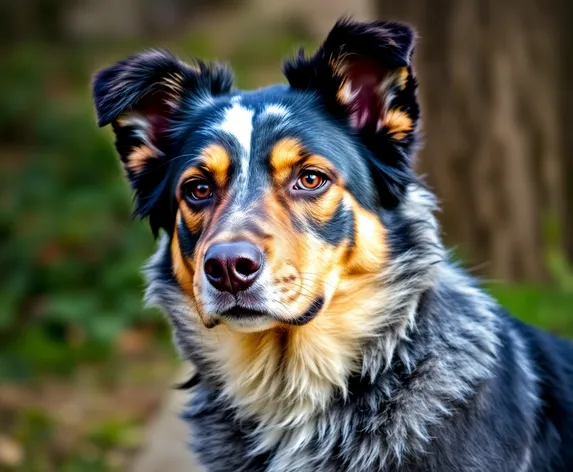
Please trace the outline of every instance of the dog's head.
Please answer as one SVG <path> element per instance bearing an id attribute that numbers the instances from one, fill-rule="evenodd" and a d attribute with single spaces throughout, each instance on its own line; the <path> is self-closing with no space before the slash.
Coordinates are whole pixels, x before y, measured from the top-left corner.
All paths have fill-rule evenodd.
<path id="1" fill-rule="evenodd" d="M 206 328 L 223 323 L 232 330 L 249 332 L 304 325 L 335 306 L 341 311 L 353 296 L 369 296 L 387 259 L 387 235 L 381 212 L 395 208 L 403 199 L 407 185 L 415 180 L 410 161 L 416 142 L 419 112 L 411 63 L 413 32 L 406 26 L 390 22 L 357 23 L 346 20 L 338 22 L 314 57 L 302 55 L 285 63 L 284 72 L 289 84 L 248 92 L 232 89 L 232 75 L 226 67 L 197 61 L 188 65 L 164 51 L 151 51 L 125 60 L 96 74 L 93 89 L 100 126 L 112 124 L 117 137 L 116 146 L 135 195 L 135 213 L 148 218 L 155 234 L 162 228 L 169 236 L 173 278 L 192 303 Z"/>

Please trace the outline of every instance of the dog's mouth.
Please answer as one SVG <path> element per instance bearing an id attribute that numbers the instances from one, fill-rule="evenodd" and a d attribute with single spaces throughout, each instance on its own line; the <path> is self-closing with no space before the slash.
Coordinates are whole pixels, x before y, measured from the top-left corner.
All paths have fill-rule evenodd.
<path id="1" fill-rule="evenodd" d="M 269 328 L 280 325 L 302 326 L 312 321 L 319 313 L 324 306 L 325 302 L 324 297 L 318 297 L 312 302 L 307 310 L 300 315 L 292 317 L 288 316 L 282 316 L 270 313 L 261 309 L 243 307 L 239 305 L 229 308 L 211 317 L 209 322 L 204 325 L 208 328 L 211 328 L 222 322 L 242 331 L 262 331 Z"/>

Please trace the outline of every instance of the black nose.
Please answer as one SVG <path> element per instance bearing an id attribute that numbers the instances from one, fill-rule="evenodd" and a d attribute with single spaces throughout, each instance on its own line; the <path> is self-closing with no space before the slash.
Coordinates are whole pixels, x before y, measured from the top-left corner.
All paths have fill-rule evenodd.
<path id="1" fill-rule="evenodd" d="M 234 242 L 230 243 L 219 243 L 215 244 L 208 249 L 205 256 L 204 269 L 207 278 L 211 284 L 213 286 L 220 291 L 225 291 L 233 294 L 248 289 L 254 282 L 260 273 L 263 262 L 263 256 L 260 250 L 252 244 L 247 242 Z"/>

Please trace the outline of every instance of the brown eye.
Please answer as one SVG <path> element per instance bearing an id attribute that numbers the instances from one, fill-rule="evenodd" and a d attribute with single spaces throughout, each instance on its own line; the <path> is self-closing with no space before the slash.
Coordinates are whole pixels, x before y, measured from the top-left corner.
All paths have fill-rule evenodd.
<path id="1" fill-rule="evenodd" d="M 327 178 L 322 174 L 315 171 L 306 171 L 301 175 L 297 181 L 295 188 L 301 190 L 315 190 L 323 186 L 327 182 Z"/>
<path id="2" fill-rule="evenodd" d="M 184 185 L 183 189 L 183 193 L 186 198 L 197 201 L 198 200 L 205 200 L 213 196 L 212 186 L 208 181 L 204 180 L 194 180 Z"/>

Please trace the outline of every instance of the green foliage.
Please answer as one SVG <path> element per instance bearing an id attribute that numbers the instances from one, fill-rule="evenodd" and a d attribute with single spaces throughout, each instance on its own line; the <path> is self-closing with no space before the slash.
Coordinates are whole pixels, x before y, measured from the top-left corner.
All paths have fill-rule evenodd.
<path id="1" fill-rule="evenodd" d="M 113 452 L 118 448 L 124 450 L 134 450 L 141 442 L 141 428 L 136 426 L 132 421 L 106 420 L 86 433 L 84 438 L 79 444 L 79 448 L 67 454 L 63 458 L 57 459 L 57 455 L 63 455 L 63 451 L 59 451 L 50 446 L 61 432 L 57 431 L 53 420 L 44 411 L 36 409 L 29 409 L 21 413 L 13 433 L 13 439 L 24 446 L 23 462 L 17 467 L 16 472 L 54 472 L 58 471 L 69 472 L 112 472 L 124 469 L 113 466 L 114 458 L 124 459 Z M 66 443 L 59 437 L 59 443 Z M 57 462 L 57 466 L 51 465 Z"/>
<path id="2" fill-rule="evenodd" d="M 110 449 L 118 446 L 131 448 L 135 448 L 141 441 L 140 429 L 132 421 L 120 420 L 109 420 L 96 428 L 91 434 L 89 439 L 96 445 L 103 449 Z"/>
<path id="3" fill-rule="evenodd" d="M 540 327 L 548 331 L 560 336 L 573 338 L 573 320 L 571 319 L 573 303 L 573 291 L 564 290 L 558 287 L 527 285 L 511 286 L 513 285 L 490 285 L 490 291 L 502 305 L 508 309 L 511 313 L 526 322 Z"/>
<path id="4" fill-rule="evenodd" d="M 547 267 L 554 282 L 552 285 L 536 285 L 522 284 L 517 286 L 511 285 L 495 284 L 490 287 L 492 294 L 513 314 L 526 322 L 540 327 L 559 336 L 573 338 L 573 268 L 561 250 L 560 240 L 562 233 L 559 222 L 554 215 L 546 215 L 544 225 L 545 256 Z"/>
<path id="5" fill-rule="evenodd" d="M 151 252 L 153 241 L 146 226 L 132 222 L 129 192 L 113 150 L 111 133 L 99 130 L 96 126 L 87 89 L 90 74 L 73 71 L 72 64 L 60 59 L 57 70 L 50 52 L 24 46 L 5 59 L 0 86 L 0 127 L 4 144 L 2 151 L 0 186 L 0 266 L 4 268 L 0 276 L 0 350 L 0 377 L 24 376 L 47 370 L 70 372 L 77 361 L 103 359 L 120 332 L 131 325 L 159 320 L 157 314 L 141 308 L 142 280 L 139 267 Z M 83 88 L 76 89 L 75 81 L 79 81 Z"/>

